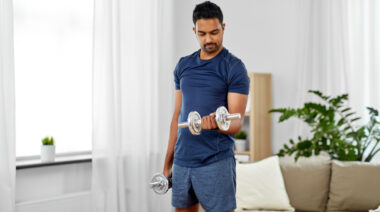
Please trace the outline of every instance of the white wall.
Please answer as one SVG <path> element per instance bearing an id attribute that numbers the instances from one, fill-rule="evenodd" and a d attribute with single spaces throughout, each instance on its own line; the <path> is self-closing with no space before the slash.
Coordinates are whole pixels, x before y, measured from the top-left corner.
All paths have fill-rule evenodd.
<path id="1" fill-rule="evenodd" d="M 224 0 L 214 0 L 214 2 L 220 6 L 224 14 L 224 21 L 226 25 L 224 37 L 224 46 L 237 56 L 243 60 L 249 72 L 261 72 L 272 73 L 273 107 L 286 107 L 295 105 L 296 81 L 296 51 L 295 46 L 297 40 L 296 31 L 296 14 L 297 10 L 295 0 L 236 0 L 232 1 Z M 175 52 L 176 63 L 181 56 L 187 55 L 199 49 L 199 45 L 193 32 L 192 13 L 196 4 L 203 1 L 176 0 L 174 14 L 175 18 L 174 31 Z M 272 149 L 273 153 L 277 153 L 284 143 L 292 137 L 293 133 L 288 133 L 295 131 L 290 124 L 277 124 L 277 116 L 273 116 L 272 123 Z"/>

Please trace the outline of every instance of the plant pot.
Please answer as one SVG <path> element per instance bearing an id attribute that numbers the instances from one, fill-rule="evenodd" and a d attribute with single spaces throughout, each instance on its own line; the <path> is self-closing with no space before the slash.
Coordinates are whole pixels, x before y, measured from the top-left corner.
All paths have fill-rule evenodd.
<path id="1" fill-rule="evenodd" d="M 248 150 L 246 149 L 246 145 L 247 141 L 244 139 L 235 139 L 235 145 L 236 151 L 240 152 Z"/>
<path id="2" fill-rule="evenodd" d="M 53 162 L 55 159 L 55 146 L 53 145 L 41 145 L 41 152 L 40 157 L 41 155 L 41 161 L 44 162 Z"/>

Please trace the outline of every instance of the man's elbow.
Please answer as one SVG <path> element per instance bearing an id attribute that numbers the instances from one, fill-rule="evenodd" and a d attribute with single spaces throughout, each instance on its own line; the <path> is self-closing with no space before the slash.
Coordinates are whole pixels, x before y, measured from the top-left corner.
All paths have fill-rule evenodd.
<path id="1" fill-rule="evenodd" d="M 228 134 L 235 134 L 239 132 L 242 128 L 243 124 L 243 121 L 237 121 L 233 124 L 231 123 L 229 131 L 228 129 Z"/>
<path id="2" fill-rule="evenodd" d="M 233 132 L 233 134 L 235 134 L 239 132 L 240 132 L 240 131 L 242 128 L 242 124 L 239 124 Z"/>

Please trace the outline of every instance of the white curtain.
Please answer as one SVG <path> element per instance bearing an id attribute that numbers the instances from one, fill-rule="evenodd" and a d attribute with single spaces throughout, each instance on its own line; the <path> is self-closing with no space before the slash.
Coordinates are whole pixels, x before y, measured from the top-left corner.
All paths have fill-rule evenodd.
<path id="1" fill-rule="evenodd" d="M 0 0 L 0 212 L 8 212 L 15 211 L 15 97 L 13 51 L 13 9 L 11 0 Z"/>
<path id="2" fill-rule="evenodd" d="M 93 147 L 92 212 L 130 212 L 171 211 L 170 192 L 163 196 L 155 195 L 148 185 L 153 174 L 158 172 L 162 172 L 168 139 L 171 114 L 174 107 L 174 86 L 172 78 L 173 69 L 175 65 L 172 60 L 171 31 L 171 1 L 141 0 L 95 0 L 94 29 L 93 76 Z"/>
<path id="3" fill-rule="evenodd" d="M 349 93 L 349 104 L 357 114 L 364 118 L 364 122 L 368 116 L 366 105 L 380 109 L 380 5 L 380 1 L 374 0 L 364 0 L 360 1 L 354 0 L 297 0 L 299 16 L 298 28 L 299 42 L 297 47 L 298 63 L 297 70 L 298 74 L 297 105 L 300 106 L 306 101 L 317 98 L 311 98 L 312 94 L 307 94 L 307 90 L 312 89 L 321 91 L 327 95 L 336 95 L 345 93 Z M 298 123 L 293 138 L 300 134 L 307 135 L 308 130 L 303 123 Z"/>

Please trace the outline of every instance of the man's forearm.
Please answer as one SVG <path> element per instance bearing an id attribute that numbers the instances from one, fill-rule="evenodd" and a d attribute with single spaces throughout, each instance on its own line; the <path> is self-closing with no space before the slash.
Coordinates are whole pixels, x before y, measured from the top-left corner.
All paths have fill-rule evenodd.
<path id="1" fill-rule="evenodd" d="M 178 122 L 176 119 L 173 119 L 171 123 L 170 129 L 170 133 L 168 145 L 167 151 L 164 164 L 164 170 L 169 170 L 173 167 L 172 166 L 174 159 L 174 150 L 177 138 Z"/>
<path id="2" fill-rule="evenodd" d="M 241 119 L 234 119 L 236 120 L 231 120 L 230 128 L 226 131 L 224 131 L 220 129 L 218 129 L 219 132 L 225 134 L 234 134 L 240 131 L 242 127 L 243 123 L 243 120 Z"/>

